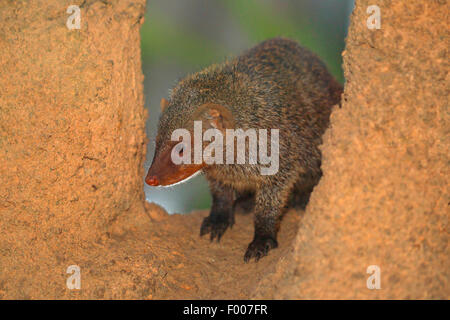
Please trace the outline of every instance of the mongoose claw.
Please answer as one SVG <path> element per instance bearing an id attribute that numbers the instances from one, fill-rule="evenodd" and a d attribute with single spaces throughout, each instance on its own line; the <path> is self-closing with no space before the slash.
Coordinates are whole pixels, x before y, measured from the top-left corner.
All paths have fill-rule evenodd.
<path id="1" fill-rule="evenodd" d="M 200 236 L 210 233 L 210 240 L 212 241 L 216 238 L 218 243 L 228 227 L 232 227 L 234 223 L 234 219 L 221 215 L 217 216 L 209 216 L 204 219 L 201 226 L 200 231 Z"/>
<path id="2" fill-rule="evenodd" d="M 270 237 L 256 237 L 249 245 L 247 250 L 244 256 L 244 260 L 247 264 L 252 258 L 255 258 L 255 262 L 256 262 L 261 258 L 267 255 L 270 249 L 279 247 L 277 241 Z"/>

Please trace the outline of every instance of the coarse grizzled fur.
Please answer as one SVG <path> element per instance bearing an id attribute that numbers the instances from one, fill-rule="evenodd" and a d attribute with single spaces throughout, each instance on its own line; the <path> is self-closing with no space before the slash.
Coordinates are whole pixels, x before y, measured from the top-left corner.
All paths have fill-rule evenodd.
<path id="1" fill-rule="evenodd" d="M 242 164 L 222 164 L 206 165 L 201 168 L 209 181 L 213 202 L 210 214 L 202 223 L 200 235 L 210 234 L 211 240 L 215 239 L 219 240 L 227 228 L 233 226 L 235 205 L 241 196 L 252 197 L 255 225 L 254 239 L 249 245 L 244 257 L 245 261 L 252 259 L 258 260 L 272 248 L 278 247 L 276 236 L 282 214 L 289 202 L 294 197 L 306 201 L 321 175 L 321 156 L 319 148 L 321 137 L 328 125 L 332 106 L 340 102 L 342 87 L 329 73 L 324 65 L 317 56 L 294 41 L 281 38 L 275 38 L 263 42 L 245 52 L 236 58 L 217 65 L 213 65 L 180 81 L 171 92 L 168 105 L 164 110 L 160 119 L 156 144 L 155 159 L 170 139 L 174 129 L 183 128 L 193 131 L 193 120 L 202 120 L 197 111 L 200 106 L 207 104 L 221 105 L 229 111 L 235 128 L 250 129 L 279 129 L 279 171 L 273 175 L 261 175 L 258 165 Z"/>

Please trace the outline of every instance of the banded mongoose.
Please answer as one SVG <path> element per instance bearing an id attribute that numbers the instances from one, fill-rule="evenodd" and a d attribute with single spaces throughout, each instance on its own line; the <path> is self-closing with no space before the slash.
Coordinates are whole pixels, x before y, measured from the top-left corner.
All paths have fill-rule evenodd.
<path id="1" fill-rule="evenodd" d="M 278 245 L 277 236 L 281 217 L 293 195 L 306 200 L 321 176 L 321 156 L 319 148 L 321 137 L 328 125 L 332 106 L 340 102 L 342 87 L 331 75 L 318 57 L 292 40 L 274 37 L 259 44 L 233 59 L 217 65 L 213 65 L 180 81 L 171 91 L 169 100 L 161 99 L 162 113 L 159 120 L 154 159 L 145 180 L 150 186 L 167 186 L 184 180 L 202 171 L 209 183 L 213 201 L 209 216 L 204 219 L 200 229 L 200 236 L 210 233 L 210 239 L 219 241 L 227 228 L 233 226 L 235 205 L 241 196 L 251 194 L 253 198 L 254 224 L 254 237 L 244 256 L 245 263 L 253 258 L 257 261 Z M 172 151 L 181 143 L 170 140 L 174 130 L 184 128 L 194 137 L 194 121 L 201 121 L 203 134 L 208 129 L 218 129 L 225 137 L 226 129 L 279 129 L 279 171 L 271 175 L 262 175 L 260 165 L 246 163 L 238 164 L 196 162 L 176 164 L 172 161 Z M 193 138 L 190 143 L 180 146 L 174 153 L 184 157 L 183 152 L 191 151 L 194 145 Z M 245 149 L 248 160 L 249 144 L 248 140 Z M 205 147 L 211 142 L 203 141 L 201 147 Z M 188 154 L 189 159 L 194 159 L 194 155 Z"/>

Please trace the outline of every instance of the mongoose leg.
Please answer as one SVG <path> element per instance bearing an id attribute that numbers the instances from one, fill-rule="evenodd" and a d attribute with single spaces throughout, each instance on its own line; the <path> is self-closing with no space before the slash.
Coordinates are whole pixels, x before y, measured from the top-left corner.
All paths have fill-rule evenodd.
<path id="1" fill-rule="evenodd" d="M 210 233 L 210 240 L 212 241 L 216 238 L 218 242 L 228 227 L 232 227 L 234 223 L 234 204 L 236 197 L 235 191 L 230 187 L 228 187 L 214 180 L 210 182 L 210 187 L 213 199 L 212 206 L 209 216 L 203 220 L 200 230 L 200 236 Z"/>
<path id="2" fill-rule="evenodd" d="M 250 243 L 244 256 L 244 261 L 247 262 L 253 258 L 257 261 L 268 254 L 269 250 L 278 247 L 277 238 L 277 233 L 281 217 L 287 203 L 287 200 L 291 187 L 286 186 L 275 186 L 267 186 L 257 191 L 255 205 L 255 229 L 253 241 Z"/>
<path id="3" fill-rule="evenodd" d="M 299 208 L 303 210 L 305 209 L 307 204 L 308 204 L 311 193 L 322 175 L 320 168 L 320 162 L 318 167 L 315 171 L 310 171 L 307 173 L 302 174 L 296 183 L 289 198 L 289 202 L 288 206 L 291 207 Z"/>
<path id="4" fill-rule="evenodd" d="M 255 203 L 255 193 L 253 192 L 242 192 L 237 195 L 237 198 L 235 202 L 235 207 L 241 208 L 244 213 L 248 213 L 253 212 L 254 207 Z"/>

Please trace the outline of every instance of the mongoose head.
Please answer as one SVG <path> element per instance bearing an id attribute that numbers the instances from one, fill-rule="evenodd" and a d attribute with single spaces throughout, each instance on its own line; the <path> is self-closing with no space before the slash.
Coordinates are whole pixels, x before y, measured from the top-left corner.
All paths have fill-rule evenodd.
<path id="1" fill-rule="evenodd" d="M 201 121 L 202 125 L 202 133 L 209 128 L 214 128 L 224 132 L 226 128 L 233 128 L 233 118 L 229 109 L 221 105 L 207 102 L 202 99 L 199 101 L 189 101 L 185 99 L 179 101 L 175 96 L 170 102 L 165 99 L 161 99 L 161 105 L 162 113 L 159 122 L 156 143 L 155 154 L 151 166 L 148 171 L 145 181 L 149 186 L 168 186 L 183 182 L 200 172 L 206 165 L 203 161 L 200 163 L 195 163 L 194 154 L 194 121 Z M 190 139 L 172 140 L 172 133 L 178 129 L 183 129 L 189 133 Z M 176 164 L 173 160 L 175 155 L 179 158 L 190 158 L 190 164 L 184 163 Z M 202 151 L 207 143 L 202 141 Z M 190 105 L 186 107 L 186 100 Z"/>

